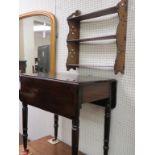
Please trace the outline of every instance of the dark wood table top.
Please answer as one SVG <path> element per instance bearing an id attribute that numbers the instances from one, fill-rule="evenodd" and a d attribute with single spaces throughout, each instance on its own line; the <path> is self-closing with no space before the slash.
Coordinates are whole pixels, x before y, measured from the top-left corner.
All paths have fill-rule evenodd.
<path id="1" fill-rule="evenodd" d="M 32 78 L 45 80 L 58 81 L 64 83 L 80 84 L 87 84 L 92 83 L 101 82 L 105 81 L 104 82 L 108 81 L 108 82 L 112 81 L 110 82 L 117 81 L 114 79 L 110 79 L 101 77 L 89 76 L 85 76 L 72 74 L 58 73 L 54 76 L 49 75 L 51 74 L 43 73 L 35 73 L 31 74 L 20 74 L 20 77 L 23 77 Z"/>

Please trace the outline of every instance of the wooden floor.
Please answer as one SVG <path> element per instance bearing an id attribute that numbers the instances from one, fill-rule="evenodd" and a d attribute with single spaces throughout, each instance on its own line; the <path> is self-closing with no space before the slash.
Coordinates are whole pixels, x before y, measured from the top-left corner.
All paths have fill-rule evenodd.
<path id="1" fill-rule="evenodd" d="M 32 154 L 33 155 L 71 155 L 71 147 L 68 145 L 62 142 L 60 142 L 57 144 L 53 145 L 49 143 L 48 142 L 47 140 L 52 138 L 51 136 L 47 136 L 45 137 L 35 141 L 29 142 L 28 147 L 29 149 Z M 19 148 L 19 152 L 20 154 L 23 150 L 23 146 L 21 144 Z M 84 154 L 79 152 L 79 154 L 77 155 L 86 155 Z"/>

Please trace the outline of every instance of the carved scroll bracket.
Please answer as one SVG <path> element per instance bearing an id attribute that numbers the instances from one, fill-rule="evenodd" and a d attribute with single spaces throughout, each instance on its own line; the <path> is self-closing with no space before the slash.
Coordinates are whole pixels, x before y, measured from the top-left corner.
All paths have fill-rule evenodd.
<path id="1" fill-rule="evenodd" d="M 71 40 L 79 39 L 80 37 L 80 21 L 72 21 L 68 20 L 69 29 L 69 33 L 67 39 L 68 55 L 66 66 L 67 66 L 67 70 L 70 70 L 71 68 L 75 70 L 77 68 L 75 67 L 70 65 L 75 64 L 79 64 L 79 43 L 77 42 L 68 42 Z M 78 16 L 82 13 L 78 10 L 76 11 L 69 16 L 68 19 L 71 17 L 76 16 Z"/>
<path id="2" fill-rule="evenodd" d="M 119 72 L 124 73 L 125 65 L 125 59 L 126 43 L 126 39 L 127 23 L 127 0 L 121 0 L 121 1 L 118 5 L 118 9 L 119 23 L 117 29 L 116 39 L 117 47 L 117 57 L 116 57 L 114 69 L 116 75 Z"/>

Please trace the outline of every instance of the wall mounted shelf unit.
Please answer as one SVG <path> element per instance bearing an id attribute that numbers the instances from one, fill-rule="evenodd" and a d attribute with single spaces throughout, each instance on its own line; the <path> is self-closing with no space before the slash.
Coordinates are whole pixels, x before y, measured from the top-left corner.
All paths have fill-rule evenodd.
<path id="1" fill-rule="evenodd" d="M 76 11 L 67 18 L 68 23 L 69 27 L 69 33 L 67 38 L 68 54 L 67 62 L 66 64 L 67 70 L 74 69 L 75 71 L 77 67 L 86 67 L 90 68 L 88 67 L 92 65 L 80 65 L 79 62 L 79 55 L 80 43 L 85 42 L 103 40 L 107 40 L 116 39 L 117 51 L 114 67 L 114 70 L 115 74 L 119 73 L 119 72 L 123 74 L 124 73 L 125 65 L 125 58 L 126 42 L 127 22 L 127 0 L 121 0 L 116 6 L 90 13 L 83 15 L 80 14 L 82 13 L 78 10 Z M 80 39 L 80 23 L 81 21 L 95 18 L 103 16 L 112 14 L 116 14 L 117 13 L 119 17 L 119 23 L 117 27 L 117 31 L 115 35 L 104 36 L 88 38 Z M 107 68 L 107 66 L 103 66 L 103 68 Z M 95 64 L 93 67 L 95 68 Z M 97 64 L 96 67 L 97 69 Z"/>

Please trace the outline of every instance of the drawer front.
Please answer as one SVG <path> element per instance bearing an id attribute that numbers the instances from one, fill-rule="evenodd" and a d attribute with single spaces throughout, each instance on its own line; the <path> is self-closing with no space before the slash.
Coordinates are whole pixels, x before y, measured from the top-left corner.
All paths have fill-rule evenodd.
<path id="1" fill-rule="evenodd" d="M 75 116 L 75 113 L 78 102 L 77 101 L 77 94 L 78 89 L 77 85 L 55 81 L 44 80 L 40 79 L 36 79 L 24 77 L 22 77 L 21 80 L 20 100 L 25 103 L 39 108 L 44 110 L 64 116 L 68 118 L 71 118 Z"/>

